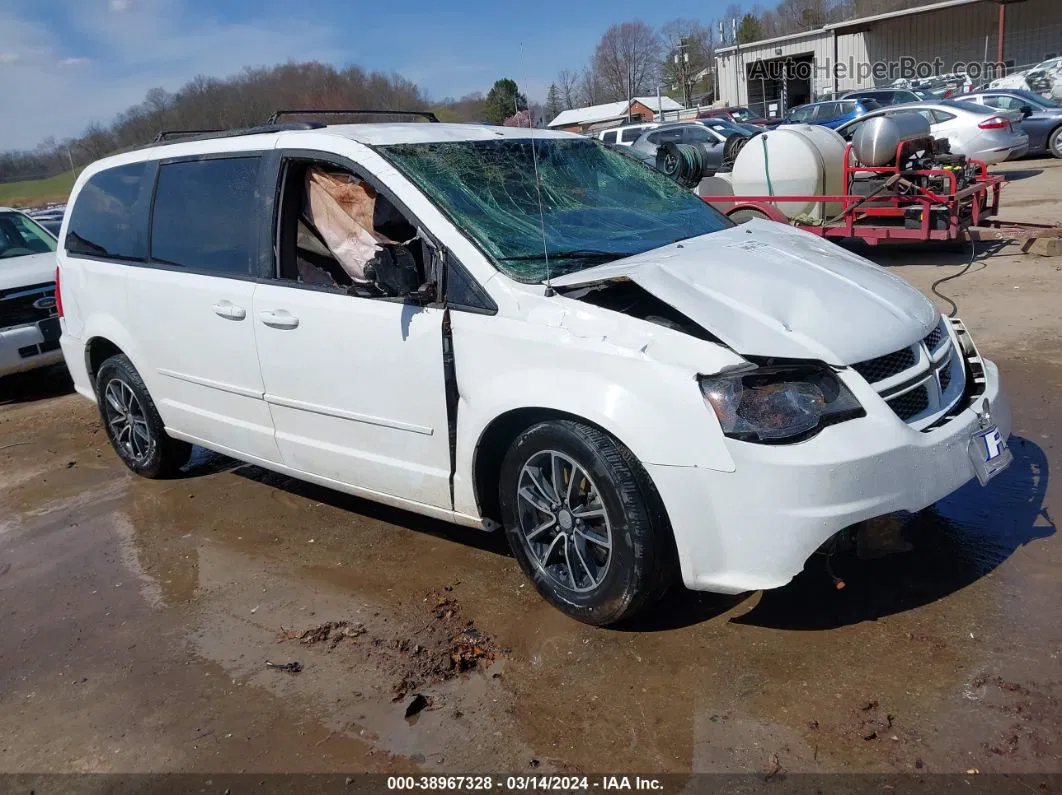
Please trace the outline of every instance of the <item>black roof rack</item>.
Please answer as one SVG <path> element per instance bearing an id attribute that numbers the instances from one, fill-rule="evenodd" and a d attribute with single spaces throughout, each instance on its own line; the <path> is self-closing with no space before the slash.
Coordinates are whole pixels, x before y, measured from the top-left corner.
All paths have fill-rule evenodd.
<path id="1" fill-rule="evenodd" d="M 355 115 L 382 115 L 405 116 L 423 118 L 432 123 L 440 123 L 434 112 L 428 111 L 417 111 L 380 109 L 376 110 L 368 109 L 309 109 L 303 110 L 291 109 L 289 110 L 279 110 L 274 112 L 267 122 L 271 124 L 276 124 L 281 116 L 332 116 Z"/>
<path id="2" fill-rule="evenodd" d="M 155 146 L 159 144 L 194 141 L 291 131 L 319 129 L 324 127 L 324 123 L 307 121 L 305 122 L 290 122 L 278 124 L 272 123 L 253 127 L 225 130 L 206 129 L 202 130 L 182 130 L 160 131 L 152 142 L 141 146 L 134 147 L 128 151 Z"/>

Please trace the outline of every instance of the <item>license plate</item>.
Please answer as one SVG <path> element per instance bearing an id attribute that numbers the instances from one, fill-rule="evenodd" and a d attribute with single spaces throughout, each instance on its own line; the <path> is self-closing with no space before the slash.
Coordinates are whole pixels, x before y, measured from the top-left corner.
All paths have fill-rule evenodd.
<path id="1" fill-rule="evenodd" d="M 50 318 L 38 322 L 38 328 L 45 342 L 55 342 L 59 341 L 61 334 L 61 328 L 58 318 Z"/>
<path id="2" fill-rule="evenodd" d="M 1013 456 L 998 428 L 994 425 L 977 432 L 971 437 L 968 448 L 969 455 L 978 479 L 982 486 L 986 485 L 993 477 L 1006 468 L 1013 461 Z"/>

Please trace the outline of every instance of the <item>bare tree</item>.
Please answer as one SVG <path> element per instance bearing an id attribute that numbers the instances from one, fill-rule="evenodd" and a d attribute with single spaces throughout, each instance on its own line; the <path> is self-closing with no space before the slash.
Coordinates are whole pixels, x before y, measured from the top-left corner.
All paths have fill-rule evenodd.
<path id="1" fill-rule="evenodd" d="M 579 88 L 579 74 L 571 70 L 565 69 L 558 73 L 557 83 L 560 93 L 561 101 L 565 109 L 569 110 L 574 108 L 578 98 Z"/>
<path id="2" fill-rule="evenodd" d="M 661 45 L 659 37 L 651 27 L 642 21 L 630 21 L 611 26 L 605 33 L 596 48 L 593 62 L 594 68 L 600 78 L 606 101 L 614 101 L 655 91 L 658 76 Z"/>
<path id="3" fill-rule="evenodd" d="M 592 64 L 584 68 L 584 69 L 579 81 L 578 91 L 578 95 L 583 105 L 594 105 L 605 101 L 605 93 L 599 76 Z"/>

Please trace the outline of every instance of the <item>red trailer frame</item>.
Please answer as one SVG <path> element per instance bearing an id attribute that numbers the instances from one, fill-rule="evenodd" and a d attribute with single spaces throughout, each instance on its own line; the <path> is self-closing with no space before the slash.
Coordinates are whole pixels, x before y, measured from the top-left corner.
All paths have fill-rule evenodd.
<path id="1" fill-rule="evenodd" d="M 723 212 L 729 217 L 742 210 L 752 210 L 771 220 L 791 225 L 825 238 L 858 238 L 873 246 L 887 242 L 908 242 L 986 240 L 1032 241 L 1039 238 L 1062 238 L 1062 226 L 1001 221 L 996 219 L 1005 178 L 988 174 L 986 163 L 969 160 L 978 170 L 974 183 L 959 191 L 956 173 L 952 169 L 904 170 L 896 166 L 872 167 L 853 165 L 852 143 L 845 147 L 844 184 L 850 187 L 855 174 L 887 174 L 886 183 L 869 195 L 836 195 L 707 196 L 701 198 L 712 204 L 729 205 Z M 779 209 L 777 205 L 791 202 L 822 204 L 841 204 L 843 211 L 819 224 L 795 221 Z M 913 178 L 944 176 L 951 188 L 946 194 L 938 194 L 914 183 Z M 912 209 L 919 209 L 920 226 L 908 228 L 905 218 Z M 900 143 L 895 162 L 901 162 L 905 144 Z M 947 219 L 941 228 L 938 223 L 941 217 Z"/>

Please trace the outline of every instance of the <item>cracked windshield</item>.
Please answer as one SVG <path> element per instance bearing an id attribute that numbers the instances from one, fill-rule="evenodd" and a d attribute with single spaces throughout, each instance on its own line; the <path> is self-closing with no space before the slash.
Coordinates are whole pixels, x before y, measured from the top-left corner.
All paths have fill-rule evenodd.
<path id="1" fill-rule="evenodd" d="M 536 282 L 730 227 L 731 223 L 695 195 L 636 160 L 592 141 L 554 138 L 516 139 L 393 145 L 384 149 L 385 155 L 447 213 L 461 229 L 480 245 L 504 273 L 523 282 Z"/>

